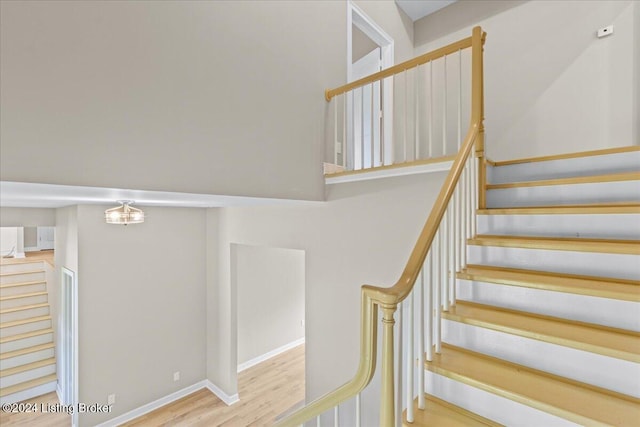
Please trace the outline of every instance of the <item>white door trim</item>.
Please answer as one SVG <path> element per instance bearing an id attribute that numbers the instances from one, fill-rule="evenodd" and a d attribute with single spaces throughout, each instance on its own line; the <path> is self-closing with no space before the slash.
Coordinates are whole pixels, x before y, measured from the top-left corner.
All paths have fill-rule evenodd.
<path id="1" fill-rule="evenodd" d="M 65 267 L 61 267 L 61 302 L 60 307 L 64 310 L 69 310 L 71 323 L 70 328 L 72 345 L 71 346 L 71 354 L 61 354 L 62 357 L 60 361 L 61 365 L 57 371 L 67 378 L 59 378 L 59 381 L 65 381 L 70 375 L 72 391 L 71 402 L 62 402 L 66 405 L 72 404 L 74 408 L 78 408 L 79 398 L 79 366 L 78 362 L 79 358 L 78 327 L 78 287 L 76 273 Z M 60 350 L 65 349 L 64 336 L 70 331 L 68 331 L 65 319 L 70 319 L 64 311 L 59 317 L 60 345 Z M 72 427 L 78 427 L 78 412 L 76 409 L 71 416 L 72 421 L 71 423 Z M 63 368 L 66 364 L 63 359 L 70 356 L 71 375 Z M 64 387 L 61 389 L 63 400 L 68 398 L 68 391 Z M 71 298 L 66 300 L 70 305 L 64 302 L 69 291 Z M 68 277 L 70 282 L 64 280 Z"/>

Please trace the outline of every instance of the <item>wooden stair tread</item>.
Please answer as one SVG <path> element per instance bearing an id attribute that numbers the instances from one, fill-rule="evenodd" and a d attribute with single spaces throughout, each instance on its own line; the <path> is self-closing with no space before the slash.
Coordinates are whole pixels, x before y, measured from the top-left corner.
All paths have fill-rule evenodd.
<path id="1" fill-rule="evenodd" d="M 21 286 L 35 285 L 42 284 L 46 284 L 46 281 L 29 281 L 27 282 L 21 282 L 4 284 L 0 285 L 0 289 L 12 287 Z"/>
<path id="2" fill-rule="evenodd" d="M 56 362 L 54 357 L 49 358 L 10 368 L 2 370 L 0 370 L 0 378 L 39 368 L 45 366 L 54 365 Z"/>
<path id="3" fill-rule="evenodd" d="M 56 374 L 52 374 L 45 376 L 21 383 L 16 384 L 9 387 L 4 388 L 0 388 L 0 397 L 20 392 L 21 391 L 51 382 L 56 382 L 57 378 Z"/>
<path id="4" fill-rule="evenodd" d="M 0 360 L 3 360 L 27 354 L 49 349 L 54 348 L 54 342 L 48 342 L 50 343 L 41 344 L 21 349 L 8 352 L 0 353 Z"/>
<path id="5" fill-rule="evenodd" d="M 442 343 L 442 354 L 435 355 L 433 361 L 425 363 L 426 369 L 439 374 L 529 406 L 583 425 L 597 425 L 626 426 L 637 425 L 640 412 L 640 399 L 630 397 L 525 367 Z"/>
<path id="6" fill-rule="evenodd" d="M 591 204 L 575 204 L 548 206 L 515 207 L 509 208 L 490 208 L 477 210 L 477 215 L 544 215 L 567 214 L 635 214 L 640 213 L 640 202 L 618 202 Z"/>
<path id="7" fill-rule="evenodd" d="M 468 245 L 510 247 L 534 249 L 558 250 L 567 251 L 590 252 L 640 255 L 640 241 L 634 240 L 597 239 L 585 238 L 551 237 L 527 236 L 494 235 L 477 235 L 476 237 L 468 239 Z"/>
<path id="8" fill-rule="evenodd" d="M 585 276 L 509 268 L 477 265 L 467 265 L 467 267 L 457 274 L 457 278 L 514 286 L 525 287 L 544 290 L 577 294 L 629 301 L 640 302 L 640 281 L 613 279 L 591 276 Z"/>
<path id="9" fill-rule="evenodd" d="M 41 321 L 51 320 L 51 316 L 49 315 L 46 315 L 42 316 L 38 316 L 25 319 L 21 319 L 2 323 L 0 323 L 0 329 L 3 328 L 11 327 L 25 324 L 29 323 L 33 323 Z"/>
<path id="10" fill-rule="evenodd" d="M 40 303 L 38 304 L 34 304 L 16 307 L 13 307 L 0 310 L 0 314 L 5 314 L 20 311 L 32 309 L 43 308 L 47 307 L 50 305 L 47 303 Z"/>
<path id="11" fill-rule="evenodd" d="M 635 171 L 633 172 L 626 172 L 596 175 L 582 176 L 566 178 L 560 178 L 537 180 L 523 181 L 495 184 L 486 184 L 486 190 L 499 189 L 544 186 L 567 185 L 575 184 L 596 183 L 640 180 L 640 172 Z"/>
<path id="12" fill-rule="evenodd" d="M 47 291 L 41 291 L 39 292 L 35 292 L 23 294 L 19 294 L 1 297 L 0 296 L 0 301 L 4 301 L 23 298 L 33 297 L 38 296 L 47 295 Z"/>
<path id="13" fill-rule="evenodd" d="M 408 423 L 406 419 L 406 409 L 403 414 L 403 427 L 418 426 L 426 426 L 469 427 L 500 427 L 502 425 L 459 407 L 429 394 L 425 394 L 426 400 L 424 409 L 418 409 L 418 399 L 414 399 L 414 419 L 413 423 Z"/>
<path id="14" fill-rule="evenodd" d="M 53 328 L 46 328 L 33 331 L 23 333 L 9 336 L 0 338 L 0 344 L 7 343 L 5 342 L 10 342 L 33 337 L 41 335 L 45 335 L 53 332 Z"/>
<path id="15" fill-rule="evenodd" d="M 12 272 L 0 273 L 0 277 L 13 276 L 17 275 L 43 273 L 46 271 L 44 270 L 29 270 L 31 271 Z"/>
<path id="16" fill-rule="evenodd" d="M 449 312 L 443 312 L 443 318 L 467 324 L 525 337 L 634 362 L 640 363 L 640 333 L 613 329 L 599 326 L 541 315 L 537 315 L 470 302 L 462 301 L 457 301 L 456 305 L 450 308 Z"/>

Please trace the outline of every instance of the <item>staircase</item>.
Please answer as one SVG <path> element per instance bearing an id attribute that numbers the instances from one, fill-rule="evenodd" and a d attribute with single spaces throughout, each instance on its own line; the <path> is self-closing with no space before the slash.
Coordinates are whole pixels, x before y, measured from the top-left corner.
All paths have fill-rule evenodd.
<path id="1" fill-rule="evenodd" d="M 46 277 L 46 265 L 44 261 L 4 264 L 0 265 L 0 402 L 5 403 L 18 402 L 56 390 L 56 363 L 54 355 L 54 344 L 52 322 L 48 300 Z"/>
<path id="2" fill-rule="evenodd" d="M 640 426 L 640 214 L 640 151 L 637 146 L 628 148 L 498 163 L 487 170 L 487 208 L 479 211 L 477 217 L 477 234 L 467 241 L 467 265 L 458 272 L 456 304 L 442 314 L 443 329 L 441 353 L 425 364 L 427 401 L 424 410 L 414 409 L 414 423 L 403 421 L 404 426 L 463 425 L 557 426 L 573 425 Z"/>

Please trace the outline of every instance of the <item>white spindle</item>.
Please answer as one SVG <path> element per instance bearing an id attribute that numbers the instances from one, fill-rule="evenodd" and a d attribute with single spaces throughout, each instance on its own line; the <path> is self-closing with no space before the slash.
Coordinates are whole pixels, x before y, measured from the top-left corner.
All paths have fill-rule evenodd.
<path id="1" fill-rule="evenodd" d="M 476 234 L 476 211 L 478 208 L 478 169 L 479 171 L 478 159 L 474 156 L 472 159 L 472 170 L 471 177 L 472 181 L 471 185 L 472 203 L 472 212 L 473 212 L 471 224 L 471 235 L 473 238 Z"/>
<path id="2" fill-rule="evenodd" d="M 462 137 L 461 114 L 462 96 L 462 73 L 461 52 L 461 48 L 458 51 L 458 96 L 457 121 L 458 133 L 457 137 L 458 143 L 457 147 L 459 151 L 462 141 L 461 139 Z"/>
<path id="3" fill-rule="evenodd" d="M 433 304 L 435 308 L 433 315 L 434 317 L 434 340 L 436 353 L 441 353 L 441 308 L 442 306 L 440 296 L 441 292 L 440 292 L 443 281 L 440 270 L 442 269 L 442 265 L 440 261 L 444 258 L 443 243 L 443 233 L 442 222 L 439 231 L 438 229 L 437 251 L 433 253 L 437 255 L 434 263 L 437 267 L 438 271 L 437 275 L 433 274 L 436 278 L 433 287 L 434 292 L 433 299 Z"/>
<path id="4" fill-rule="evenodd" d="M 360 128 L 361 126 L 360 133 L 360 157 L 361 165 L 360 169 L 365 169 L 365 135 L 364 130 L 365 108 L 365 99 L 364 86 L 360 88 L 361 96 L 361 113 Z"/>
<path id="5" fill-rule="evenodd" d="M 355 127 L 356 121 L 355 117 L 356 113 L 355 108 L 355 89 L 350 91 L 351 95 L 351 110 L 350 130 L 351 152 L 349 153 L 351 158 L 353 171 L 357 169 L 356 160 L 356 132 Z"/>
<path id="6" fill-rule="evenodd" d="M 444 63 L 444 79 L 443 90 L 443 112 L 442 133 L 443 131 L 442 140 L 442 156 L 446 156 L 447 152 L 446 153 L 447 135 L 447 75 L 446 56 L 443 57 Z"/>
<path id="7" fill-rule="evenodd" d="M 425 338 L 425 319 L 424 312 L 425 308 L 424 299 L 425 294 L 424 283 L 424 263 L 420 275 L 420 284 L 418 290 L 419 290 L 418 309 L 419 316 L 418 317 L 419 332 L 418 339 L 418 409 L 424 409 L 424 375 L 425 377 L 424 368 L 424 362 L 425 346 L 424 342 Z"/>
<path id="8" fill-rule="evenodd" d="M 456 274 L 459 269 L 460 257 L 459 253 L 461 245 L 460 241 L 462 228 L 461 225 L 461 191 L 460 184 L 459 182 L 454 193 L 455 198 L 453 202 L 454 208 L 452 212 L 453 240 L 452 250 L 453 254 L 453 264 L 452 264 L 450 277 L 451 281 L 449 297 L 451 306 L 455 306 L 455 298 Z"/>
<path id="9" fill-rule="evenodd" d="M 437 240 L 435 237 L 432 246 L 427 255 L 426 265 L 428 273 L 428 280 L 425 294 L 426 304 L 426 332 L 425 342 L 426 350 L 426 361 L 433 361 L 433 289 L 435 286 L 436 280 L 433 273 L 434 267 L 434 255 L 437 250 L 436 243 L 437 245 Z M 424 265 L 423 268 L 423 282 L 424 280 Z M 424 393 L 424 387 L 420 390 Z"/>
<path id="10" fill-rule="evenodd" d="M 384 108 L 385 104 L 384 91 L 384 80 L 381 80 L 379 84 L 380 94 L 380 110 L 382 116 L 380 122 L 380 164 L 381 166 L 385 165 L 385 147 L 384 149 L 385 144 L 384 133 L 385 133 L 384 120 Z"/>
<path id="11" fill-rule="evenodd" d="M 449 232 L 450 228 L 449 213 L 450 209 L 446 209 L 441 225 L 442 229 L 442 255 L 441 260 L 442 264 L 441 271 L 441 282 L 442 291 L 440 297 L 440 303 L 443 307 L 444 312 L 449 310 L 448 291 L 449 281 L 448 274 L 450 259 L 450 253 L 449 249 L 450 243 L 450 234 Z"/>
<path id="12" fill-rule="evenodd" d="M 404 72 L 404 120 L 403 143 L 403 153 L 404 157 L 402 161 L 407 162 L 407 133 L 408 123 L 407 125 L 408 119 L 408 80 L 407 69 Z"/>
<path id="13" fill-rule="evenodd" d="M 453 304 L 452 296 L 453 292 L 452 288 L 454 283 L 454 273 L 456 262 L 456 254 L 455 247 L 456 237 L 455 235 L 456 227 L 454 223 L 455 219 L 456 202 L 455 191 L 454 191 L 447 214 L 448 218 L 449 246 L 448 268 L 447 275 L 448 285 L 447 289 L 448 293 L 446 296 L 446 301 L 451 307 Z"/>
<path id="14" fill-rule="evenodd" d="M 321 427 L 321 418 L 319 414 L 316 418 L 316 425 L 317 427 Z"/>
<path id="15" fill-rule="evenodd" d="M 429 61 L 429 109 L 428 132 L 428 154 L 429 158 L 433 158 L 433 97 L 433 61 Z"/>
<path id="16" fill-rule="evenodd" d="M 374 115 L 374 94 L 375 88 L 374 86 L 375 82 L 371 84 L 371 95 L 370 122 L 370 168 L 372 168 L 376 165 L 374 163 L 375 145 L 374 122 L 375 122 Z"/>
<path id="17" fill-rule="evenodd" d="M 361 393 L 356 394 L 356 408 L 355 421 L 356 427 L 361 427 Z"/>
<path id="18" fill-rule="evenodd" d="M 334 144 L 333 148 L 334 156 L 334 164 L 337 165 L 338 163 L 338 146 L 339 142 L 338 137 L 338 100 L 337 97 L 333 103 L 334 113 Z"/>
<path id="19" fill-rule="evenodd" d="M 395 393 L 396 391 L 395 410 L 396 422 L 398 426 L 402 426 L 403 398 L 403 391 L 402 382 L 404 371 L 404 324 L 403 318 L 404 316 L 404 311 L 403 309 L 404 303 L 400 303 L 397 307 L 398 307 L 396 312 L 397 316 L 397 330 L 398 334 L 397 345 L 398 350 L 397 353 L 397 370 L 395 374 Z"/>
<path id="20" fill-rule="evenodd" d="M 335 406 L 334 411 L 334 427 L 339 427 L 339 406 Z"/>
<path id="21" fill-rule="evenodd" d="M 414 160 L 420 159 L 419 131 L 419 74 L 420 66 L 416 66 L 414 73 L 414 136 Z"/>
<path id="22" fill-rule="evenodd" d="M 407 416 L 407 421 L 412 423 L 414 419 L 413 402 L 414 372 L 414 292 L 412 291 L 406 300 L 407 304 L 407 345 L 406 392 Z"/>
<path id="23" fill-rule="evenodd" d="M 342 166 L 346 168 L 347 165 L 346 160 L 346 153 L 347 147 L 346 143 L 347 137 L 347 94 L 345 93 L 342 95 L 343 99 L 343 124 L 342 151 L 341 149 L 342 155 Z"/>

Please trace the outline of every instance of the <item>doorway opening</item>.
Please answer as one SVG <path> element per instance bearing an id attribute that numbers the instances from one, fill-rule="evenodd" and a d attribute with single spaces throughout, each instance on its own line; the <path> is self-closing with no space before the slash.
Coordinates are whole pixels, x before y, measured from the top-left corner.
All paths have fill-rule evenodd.
<path id="1" fill-rule="evenodd" d="M 354 155 L 347 157 L 347 170 L 355 170 L 393 164 L 392 134 L 393 112 L 393 83 L 390 78 L 353 90 L 347 98 L 347 150 Z M 394 62 L 394 40 L 358 7 L 350 1 L 347 4 L 347 82 L 352 82 L 392 66 Z"/>

